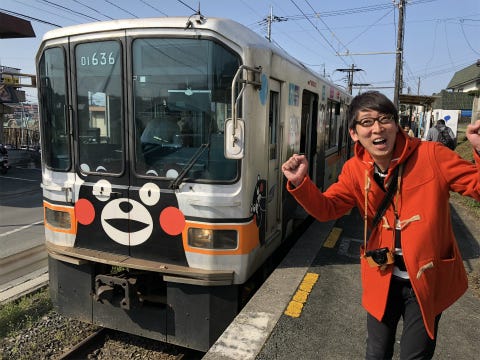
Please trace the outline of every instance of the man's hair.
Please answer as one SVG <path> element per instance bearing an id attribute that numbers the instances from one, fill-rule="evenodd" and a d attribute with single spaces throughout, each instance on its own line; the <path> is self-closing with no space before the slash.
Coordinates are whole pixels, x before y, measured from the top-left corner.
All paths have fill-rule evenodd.
<path id="1" fill-rule="evenodd" d="M 445 120 L 443 119 L 439 119 L 438 121 L 437 119 L 436 125 L 445 125 Z"/>
<path id="2" fill-rule="evenodd" d="M 349 112 L 349 129 L 354 130 L 356 125 L 356 119 L 358 111 L 363 110 L 373 110 L 386 115 L 390 115 L 394 118 L 396 123 L 398 123 L 398 112 L 393 102 L 388 99 L 385 95 L 377 91 L 369 91 L 358 95 L 354 97 L 350 105 Z"/>

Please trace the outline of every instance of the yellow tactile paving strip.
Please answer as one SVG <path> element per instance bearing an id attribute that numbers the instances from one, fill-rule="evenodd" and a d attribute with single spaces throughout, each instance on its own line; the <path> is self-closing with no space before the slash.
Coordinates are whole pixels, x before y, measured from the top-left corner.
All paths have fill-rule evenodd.
<path id="1" fill-rule="evenodd" d="M 293 297 L 284 313 L 285 315 L 298 318 L 302 311 L 304 305 L 313 287 L 318 279 L 319 275 L 315 273 L 307 273 L 299 286 L 297 291 Z"/>
<path id="2" fill-rule="evenodd" d="M 304 306 L 313 287 L 318 280 L 319 274 L 313 273 L 307 273 L 298 288 L 292 299 L 285 310 L 284 314 L 291 317 L 297 318 L 300 316 Z M 337 242 L 341 235 L 343 229 L 336 227 L 334 227 L 325 241 L 322 247 L 330 248 L 334 248 Z"/>

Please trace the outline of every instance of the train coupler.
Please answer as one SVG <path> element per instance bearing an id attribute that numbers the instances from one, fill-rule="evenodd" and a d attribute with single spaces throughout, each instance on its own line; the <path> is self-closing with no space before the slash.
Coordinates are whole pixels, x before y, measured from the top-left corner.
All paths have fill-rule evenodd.
<path id="1" fill-rule="evenodd" d="M 94 300 L 102 303 L 106 301 L 107 302 L 114 306 L 119 306 L 125 310 L 129 310 L 142 304 L 136 286 L 137 279 L 132 277 L 124 277 L 108 275 L 97 275 L 95 278 L 95 291 L 93 295 Z"/>

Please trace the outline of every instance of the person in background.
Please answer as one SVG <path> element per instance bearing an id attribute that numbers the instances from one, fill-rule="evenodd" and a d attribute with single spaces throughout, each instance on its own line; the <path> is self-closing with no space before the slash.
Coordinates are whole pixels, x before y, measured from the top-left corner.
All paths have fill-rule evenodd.
<path id="1" fill-rule="evenodd" d="M 413 137 L 414 137 L 414 133 L 412 129 L 407 125 L 405 127 L 404 125 L 404 130 L 407 134 L 408 136 Z"/>
<path id="2" fill-rule="evenodd" d="M 456 139 L 456 137 L 452 129 L 447 126 L 444 119 L 441 119 L 437 120 L 436 125 L 430 128 L 427 133 L 426 140 L 429 141 L 438 141 L 439 133 L 445 129 L 447 129 L 448 133 L 452 139 Z"/>
<path id="3" fill-rule="evenodd" d="M 453 191 L 480 201 L 480 119 L 467 127 L 466 135 L 472 146 L 476 164 L 466 161 L 453 151 L 436 142 L 426 142 L 408 136 L 399 125 L 398 112 L 393 103 L 380 92 L 370 91 L 356 96 L 352 101 L 349 112 L 349 134 L 355 142 L 354 156 L 345 163 L 337 181 L 323 193 L 308 176 L 308 163 L 304 155 L 293 154 L 281 167 L 287 181 L 287 189 L 308 213 L 320 221 L 327 221 L 341 217 L 355 206 L 364 217 L 364 243 L 360 248 L 360 257 L 362 288 L 362 304 L 367 312 L 367 332 L 366 359 L 392 359 L 398 322 L 403 316 L 403 329 L 400 342 L 400 359 L 431 359 L 435 351 L 438 327 L 442 312 L 463 295 L 468 285 L 466 273 L 452 229 L 448 192 Z"/>

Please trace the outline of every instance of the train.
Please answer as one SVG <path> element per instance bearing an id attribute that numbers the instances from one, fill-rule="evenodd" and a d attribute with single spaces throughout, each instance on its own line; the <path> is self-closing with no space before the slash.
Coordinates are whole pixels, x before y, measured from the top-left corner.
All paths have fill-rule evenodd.
<path id="1" fill-rule="evenodd" d="M 348 159 L 352 143 L 348 141 L 347 110 L 352 97 L 344 88 L 325 79 L 260 35 L 234 20 L 208 17 L 197 13 L 191 16 L 103 21 L 55 29 L 44 34 L 36 56 L 37 78 L 42 154 L 42 182 L 45 236 L 48 254 L 50 294 L 55 309 L 65 316 L 109 328 L 201 351 L 207 351 L 241 309 L 253 288 L 252 281 L 286 239 L 307 216 L 286 191 L 280 165 L 294 153 L 305 153 L 310 163 L 310 177 L 323 190 L 335 182 L 343 164 Z"/>

